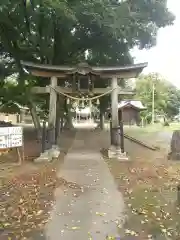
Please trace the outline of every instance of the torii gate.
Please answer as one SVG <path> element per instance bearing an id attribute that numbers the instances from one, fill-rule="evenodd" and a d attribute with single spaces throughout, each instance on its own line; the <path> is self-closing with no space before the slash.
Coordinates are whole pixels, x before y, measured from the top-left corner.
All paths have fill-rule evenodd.
<path id="1" fill-rule="evenodd" d="M 56 128 L 56 119 L 57 97 L 57 93 L 70 94 L 77 94 L 81 93 L 92 94 L 106 94 L 107 92 L 111 94 L 111 108 L 112 128 L 118 128 L 119 123 L 118 116 L 118 95 L 132 95 L 135 93 L 126 89 L 122 89 L 118 84 L 118 79 L 123 79 L 136 78 L 142 71 L 146 66 L 147 68 L 147 63 L 143 63 L 124 66 L 108 66 L 104 67 L 100 66 L 91 66 L 86 63 L 81 63 L 75 66 L 59 66 L 44 64 L 38 64 L 29 62 L 21 61 L 21 63 L 24 69 L 33 76 L 50 78 L 50 85 L 45 87 L 33 87 L 32 92 L 36 94 L 50 93 L 49 110 L 49 117 L 48 122 L 49 126 L 52 130 L 52 145 L 56 144 L 55 130 Z M 109 79 L 112 83 L 106 88 L 94 88 L 94 82 L 98 78 L 105 79 Z M 111 145 L 114 152 L 119 152 L 119 149 L 117 149 L 117 140 L 118 130 L 113 132 L 112 141 Z M 62 87 L 58 86 L 58 81 L 61 81 L 61 79 L 66 79 L 72 78 L 72 87 Z M 77 84 L 77 79 L 82 78 L 82 77 L 88 79 L 88 87 L 85 89 L 80 88 Z"/>

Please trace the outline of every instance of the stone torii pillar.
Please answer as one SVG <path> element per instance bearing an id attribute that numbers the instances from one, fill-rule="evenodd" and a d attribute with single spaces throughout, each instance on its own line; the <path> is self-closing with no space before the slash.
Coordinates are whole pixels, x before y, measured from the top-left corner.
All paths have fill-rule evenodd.
<path id="1" fill-rule="evenodd" d="M 53 76 L 50 81 L 50 92 L 49 109 L 48 127 L 49 129 L 49 139 L 51 147 L 52 152 L 51 150 L 52 157 L 57 157 L 59 154 L 60 153 L 59 148 L 57 145 L 56 138 L 56 131 L 57 131 L 56 127 L 57 103 L 57 93 L 54 89 L 56 88 L 57 84 L 57 77 Z"/>
<path id="2" fill-rule="evenodd" d="M 112 128 L 114 129 L 118 128 L 119 125 L 118 112 L 118 88 L 117 77 L 113 77 L 111 81 L 111 86 L 113 90 L 111 94 L 111 112 Z M 112 146 L 117 146 L 119 142 L 118 141 L 118 129 L 117 130 L 113 130 L 112 133 Z"/>
<path id="3" fill-rule="evenodd" d="M 50 139 L 49 138 L 51 145 L 56 145 L 55 128 L 56 130 L 56 111 L 57 105 L 56 107 L 57 103 L 57 94 L 55 90 L 52 88 L 55 88 L 57 85 L 57 78 L 55 77 L 51 77 L 51 82 L 50 87 L 53 87 L 51 88 L 50 89 L 50 93 L 49 108 L 49 112 L 48 125 L 50 136 L 49 135 Z"/>
<path id="4" fill-rule="evenodd" d="M 40 157 L 35 160 L 35 162 L 43 162 L 52 161 L 53 158 L 58 158 L 60 153 L 60 149 L 59 148 L 56 144 L 56 120 L 57 102 L 57 94 L 55 90 L 54 89 L 57 85 L 57 77 L 52 76 L 50 82 L 50 92 L 49 109 L 48 128 L 48 142 L 49 146 L 46 147 L 48 148 L 45 152 L 41 153 Z"/>
<path id="5" fill-rule="evenodd" d="M 128 160 L 128 159 L 125 152 L 124 153 L 121 151 L 120 142 L 119 122 L 118 109 L 118 95 L 119 91 L 118 80 L 117 76 L 113 76 L 111 80 L 111 86 L 113 90 L 112 89 L 111 96 L 111 112 L 112 128 L 112 132 L 111 145 L 108 151 L 108 154 L 109 158 L 117 158 L 121 160 Z"/>

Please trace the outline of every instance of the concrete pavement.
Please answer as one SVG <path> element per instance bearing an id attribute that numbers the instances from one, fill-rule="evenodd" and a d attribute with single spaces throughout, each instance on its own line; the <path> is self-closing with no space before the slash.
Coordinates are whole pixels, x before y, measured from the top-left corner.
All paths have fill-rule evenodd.
<path id="1" fill-rule="evenodd" d="M 58 239 L 70 240 L 74 239 L 81 240 L 93 239 L 98 240 L 105 240 L 107 236 L 119 236 L 117 225 L 121 225 L 124 220 L 124 203 L 122 195 L 117 189 L 116 185 L 107 165 L 99 152 L 100 148 L 98 140 L 98 132 L 93 132 L 90 130 L 79 130 L 76 135 L 74 142 L 65 159 L 64 163 L 59 170 L 58 176 L 63 178 L 68 182 L 70 187 L 66 189 L 58 188 L 55 193 L 55 204 L 51 214 L 51 219 L 46 227 L 46 239 L 51 240 L 60 240 Z"/>

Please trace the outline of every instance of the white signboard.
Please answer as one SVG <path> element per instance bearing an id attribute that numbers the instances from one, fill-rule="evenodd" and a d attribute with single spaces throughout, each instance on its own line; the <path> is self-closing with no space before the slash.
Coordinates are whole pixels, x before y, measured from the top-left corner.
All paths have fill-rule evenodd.
<path id="1" fill-rule="evenodd" d="M 22 127 L 0 127 L 0 149 L 11 148 L 17 147 L 21 147 L 23 144 L 23 131 Z"/>

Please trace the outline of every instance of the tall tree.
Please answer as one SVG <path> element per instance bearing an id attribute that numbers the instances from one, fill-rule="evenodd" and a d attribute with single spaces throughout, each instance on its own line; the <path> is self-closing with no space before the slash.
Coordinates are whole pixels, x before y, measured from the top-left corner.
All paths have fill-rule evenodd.
<path id="1" fill-rule="evenodd" d="M 159 75 L 156 73 L 146 75 L 142 75 L 137 79 L 136 84 L 136 94 L 135 98 L 136 98 L 142 101 L 145 106 L 147 107 L 147 112 L 146 110 L 143 114 L 147 116 L 151 117 L 152 109 L 153 89 L 153 85 L 154 87 L 154 100 L 155 114 L 162 114 L 168 117 L 168 118 L 172 118 L 173 117 L 179 113 L 180 103 L 180 90 L 179 90 L 173 85 L 169 82 L 164 79 Z"/>
<path id="2" fill-rule="evenodd" d="M 88 49 L 90 53 L 90 60 L 94 59 L 99 63 L 103 62 L 108 64 L 110 63 L 114 64 L 127 62 L 129 58 L 129 49 L 136 45 L 142 48 L 152 47 L 155 43 L 156 35 L 159 28 L 173 23 L 174 17 L 168 10 L 166 6 L 166 0 L 157 1 L 131 0 L 124 1 L 108 0 L 99 1 L 95 0 L 90 1 L 86 0 L 76 0 L 72 1 L 58 0 L 48 0 L 44 1 L 40 0 L 24 1 L 14 0 L 8 1 L 2 0 L 0 4 L 0 29 L 1 43 L 3 50 L 13 58 L 18 66 L 21 59 L 26 59 L 39 61 L 44 63 L 65 64 L 76 62 L 80 59 L 84 58 L 84 52 Z"/>
<path id="3" fill-rule="evenodd" d="M 132 62 L 129 51 L 132 47 L 137 46 L 141 48 L 149 48 L 155 44 L 157 30 L 173 23 L 174 17 L 168 10 L 166 4 L 166 0 L 155 1 L 133 0 L 120 1 L 116 0 L 105 0 L 101 1 L 97 0 L 44 0 L 0 0 L 0 55 L 5 59 L 10 59 L 6 63 L 8 67 L 14 71 L 19 73 L 18 83 L 17 88 L 24 88 L 26 77 L 20 63 L 20 59 L 42 63 L 57 64 L 74 64 L 85 59 L 85 51 L 89 50 L 88 61 L 92 64 L 119 64 L 123 65 Z M 47 84 L 39 78 L 31 79 L 27 82 L 40 85 Z M 29 106 L 32 107 L 32 96 L 28 93 L 29 101 Z"/>

